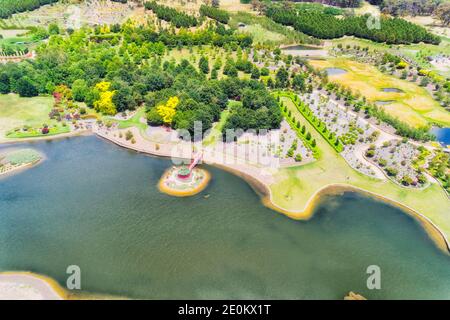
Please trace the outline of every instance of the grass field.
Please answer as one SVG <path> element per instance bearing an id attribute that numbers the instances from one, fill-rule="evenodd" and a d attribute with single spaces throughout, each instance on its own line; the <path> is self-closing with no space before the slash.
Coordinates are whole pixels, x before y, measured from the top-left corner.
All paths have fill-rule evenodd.
<path id="1" fill-rule="evenodd" d="M 114 121 L 118 122 L 119 126 L 119 129 L 124 129 L 132 127 L 136 127 L 140 129 L 140 130 L 144 130 L 147 128 L 147 124 L 141 122 L 141 118 L 145 117 L 145 107 L 144 109 L 143 107 L 138 109 L 135 115 L 131 118 L 127 120 L 120 121 L 114 120 Z"/>
<path id="2" fill-rule="evenodd" d="M 12 131 L 7 134 L 7 138 L 12 139 L 34 138 L 39 137 L 50 136 L 62 134 L 71 132 L 70 131 L 70 127 L 68 126 L 64 126 L 60 124 L 56 124 L 53 126 L 49 127 L 49 132 L 46 134 L 42 133 L 40 126 L 33 128 L 31 128 L 25 132 L 23 131 Z"/>
<path id="3" fill-rule="evenodd" d="M 53 105 L 53 97 L 47 97 L 22 98 L 14 94 L 9 94 L 7 95 L 0 95 L 0 141 L 5 140 L 5 133 L 17 127 L 20 127 L 25 125 L 34 126 L 40 126 L 45 123 L 49 124 L 53 124 L 49 119 L 48 115 Z"/>
<path id="4" fill-rule="evenodd" d="M 381 73 L 376 67 L 360 63 L 344 58 L 335 58 L 326 60 L 312 60 L 311 63 L 316 68 L 323 69 L 331 67 L 343 69 L 347 71 L 345 74 L 330 76 L 330 80 L 341 84 L 353 90 L 354 92 L 358 91 L 371 102 L 380 101 L 395 101 L 382 106 L 387 112 L 412 126 L 417 127 L 426 126 L 429 122 L 438 123 L 445 126 L 450 126 L 450 113 L 444 110 L 431 96 L 425 89 L 415 84 Z M 382 88 L 396 88 L 402 90 L 402 92 L 383 92 Z"/>
<path id="5" fill-rule="evenodd" d="M 246 12 L 239 12 L 231 15 L 229 24 L 231 27 L 236 28 L 240 31 L 251 35 L 254 39 L 254 43 L 265 44 L 270 44 L 274 45 L 279 44 L 308 43 L 318 43 L 318 41 L 314 41 L 309 37 L 297 31 L 288 28 L 282 25 L 276 23 L 272 20 L 266 17 L 253 14 Z M 247 26 L 239 28 L 239 23 L 243 23 Z"/>
<path id="6" fill-rule="evenodd" d="M 424 190 L 414 190 L 401 187 L 387 180 L 379 180 L 365 176 L 350 167 L 314 129 L 306 120 L 301 121 L 316 140 L 321 153 L 320 158 L 312 163 L 295 167 L 281 169 L 277 174 L 277 182 L 271 185 L 272 201 L 277 205 L 288 210 L 300 213 L 305 209 L 309 201 L 317 191 L 331 184 L 344 184 L 363 189 L 394 200 L 410 207 L 429 218 L 450 238 L 450 201 L 441 187 L 435 183 Z M 303 119 L 302 115 L 297 111 L 292 102 L 284 97 L 283 101 L 292 111 L 294 116 L 299 119 Z M 300 214 L 293 216 L 305 217 Z"/>

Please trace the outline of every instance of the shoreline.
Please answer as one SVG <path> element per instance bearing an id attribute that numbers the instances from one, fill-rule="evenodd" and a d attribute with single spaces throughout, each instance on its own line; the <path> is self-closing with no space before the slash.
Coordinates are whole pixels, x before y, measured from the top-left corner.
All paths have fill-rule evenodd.
<path id="1" fill-rule="evenodd" d="M 64 300 L 68 299 L 68 293 L 52 278 L 39 274 L 24 271 L 20 272 L 14 271 L 0 272 L 0 287 L 2 287 L 3 291 L 0 295 L 0 299 L 29 300 Z M 7 287 L 3 289 L 2 285 Z"/>
<path id="2" fill-rule="evenodd" d="M 245 180 L 255 191 L 261 198 L 263 205 L 288 217 L 297 220 L 309 220 L 314 214 L 314 210 L 323 196 L 341 194 L 345 192 L 356 192 L 364 195 L 376 200 L 384 202 L 400 209 L 420 223 L 425 230 L 427 234 L 439 248 L 447 254 L 450 254 L 450 241 L 442 231 L 427 217 L 410 207 L 386 196 L 369 191 L 352 185 L 341 183 L 336 183 L 325 185 L 314 193 L 307 201 L 303 209 L 293 211 L 282 207 L 276 204 L 273 200 L 273 196 L 269 185 L 257 177 L 241 169 L 211 161 L 205 160 L 202 162 L 231 173 Z M 30 138 L 33 140 L 52 140 L 68 138 L 82 135 L 85 136 L 94 135 L 123 148 L 152 156 L 167 158 L 171 156 L 160 150 L 145 150 L 124 142 L 118 141 L 113 137 L 98 131 L 82 131 L 75 134 L 71 133 L 58 136 L 53 136 L 41 138 Z M 25 140 L 13 141 L 14 144 Z M 0 142 L 0 145 L 4 143 Z"/>
<path id="3" fill-rule="evenodd" d="M 339 183 L 325 185 L 314 193 L 308 200 L 303 209 L 296 211 L 285 209 L 273 202 L 270 186 L 251 174 L 236 168 L 211 161 L 203 161 L 203 163 L 219 168 L 243 179 L 255 192 L 260 198 L 263 205 L 294 220 L 308 220 L 312 218 L 316 209 L 323 197 L 331 195 L 338 195 L 347 192 L 354 192 L 388 204 L 400 209 L 418 222 L 437 247 L 446 254 L 450 254 L 450 244 L 444 233 L 428 218 L 410 207 L 388 197 L 347 184 Z M 130 299 L 125 297 L 110 296 L 102 294 L 80 293 L 71 293 L 64 289 L 57 281 L 50 277 L 26 271 L 8 271 L 6 272 L 0 272 L 0 286 L 2 283 L 2 278 L 13 277 L 15 284 L 24 285 L 31 283 L 28 281 L 40 281 L 47 289 L 54 298 L 62 300 L 85 299 L 89 300 L 104 299 Z M 135 149 L 112 139 L 99 134 L 83 132 L 83 134 L 71 135 L 62 137 L 58 136 L 48 137 L 52 140 L 70 138 L 81 135 L 88 136 L 95 134 L 96 136 L 116 145 L 123 148 L 154 157 L 169 157 L 168 155 L 152 153 L 144 150 Z M 205 187 L 208 185 L 210 176 L 209 172 L 205 170 L 209 177 Z M 44 160 L 43 158 L 32 165 L 36 165 Z M 12 299 L 9 295 L 7 299 Z M 0 146 L 4 143 L 0 142 Z"/>
<path id="4" fill-rule="evenodd" d="M 204 160 L 203 163 L 213 166 L 231 173 L 245 180 L 255 191 L 261 198 L 263 205 L 290 218 L 297 220 L 308 220 L 314 215 L 314 211 L 323 196 L 342 194 L 345 192 L 356 192 L 362 194 L 371 198 L 388 204 L 400 209 L 413 218 L 422 226 L 427 234 L 439 249 L 450 256 L 450 241 L 442 231 L 427 217 L 410 207 L 386 196 L 369 191 L 352 185 L 341 183 L 334 183 L 326 185 L 316 191 L 307 201 L 303 209 L 294 211 L 286 209 L 278 205 L 274 202 L 270 186 L 263 181 L 252 175 L 244 171 L 228 165 L 222 164 L 212 161 Z M 170 157 L 171 155 L 160 153 L 152 153 L 151 151 L 138 148 L 116 140 L 106 135 L 100 134 L 97 131 L 97 135 L 110 142 L 124 148 L 153 156 Z"/>
<path id="5" fill-rule="evenodd" d="M 3 178 L 11 176 L 22 172 L 32 168 L 40 164 L 45 160 L 45 156 L 41 153 L 36 151 L 39 155 L 41 157 L 37 160 L 33 162 L 28 163 L 19 165 L 18 166 L 14 166 L 9 170 L 4 172 L 0 172 L 0 180 Z M 1 147 L 1 142 L 0 145 Z"/>

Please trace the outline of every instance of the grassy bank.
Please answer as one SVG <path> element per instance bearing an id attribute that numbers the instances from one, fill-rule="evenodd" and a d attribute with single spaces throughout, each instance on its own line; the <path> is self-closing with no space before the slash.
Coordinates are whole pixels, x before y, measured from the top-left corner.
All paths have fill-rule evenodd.
<path id="1" fill-rule="evenodd" d="M 53 97 L 47 97 L 22 98 L 14 94 L 10 94 L 6 95 L 0 95 L 0 141 L 5 138 L 6 133 L 15 128 L 25 126 L 25 125 L 33 127 L 40 126 L 44 123 L 50 125 L 54 122 L 49 121 L 48 115 L 53 105 Z"/>
<path id="2" fill-rule="evenodd" d="M 304 121 L 313 138 L 317 140 L 317 145 L 321 152 L 320 158 L 312 163 L 300 166 L 280 169 L 276 175 L 276 182 L 269 186 L 271 194 L 271 200 L 274 205 L 288 211 L 290 216 L 297 218 L 309 218 L 312 213 L 313 204 L 309 201 L 321 190 L 329 185 L 338 184 L 361 189 L 380 196 L 402 204 L 427 217 L 450 239 L 450 201 L 442 188 L 435 183 L 423 190 L 406 189 L 389 181 L 383 181 L 363 175 L 350 167 L 345 161 L 323 138 L 308 122 Z M 293 114 L 297 119 L 302 119 L 302 115 L 291 105 Z M 288 106 L 290 101 L 285 101 Z"/>

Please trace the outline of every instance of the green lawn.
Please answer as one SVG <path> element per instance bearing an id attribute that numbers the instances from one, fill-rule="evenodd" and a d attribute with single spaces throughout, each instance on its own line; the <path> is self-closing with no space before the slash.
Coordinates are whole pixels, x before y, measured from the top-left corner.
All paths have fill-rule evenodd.
<path id="1" fill-rule="evenodd" d="M 138 109 L 135 115 L 131 118 L 123 121 L 113 120 L 119 123 L 119 127 L 120 129 L 124 129 L 132 127 L 136 127 L 140 129 L 140 130 L 144 130 L 147 128 L 147 124 L 140 121 L 142 117 L 145 117 L 145 107 L 144 109 L 143 107 Z"/>
<path id="2" fill-rule="evenodd" d="M 38 127 L 29 128 L 26 132 L 22 130 L 18 131 L 13 130 L 6 134 L 7 138 L 12 139 L 31 138 L 38 137 L 51 136 L 70 132 L 70 127 L 68 126 L 64 126 L 60 124 L 55 124 L 57 125 L 51 126 L 49 128 L 49 132 L 46 134 L 42 133 L 42 130 L 40 126 Z"/>
<path id="3" fill-rule="evenodd" d="M 45 123 L 49 125 L 53 124 L 55 121 L 49 121 L 48 115 L 53 105 L 53 97 L 44 97 L 22 98 L 14 94 L 10 94 L 8 95 L 0 95 L 0 141 L 4 140 L 6 133 L 13 129 L 27 125 L 33 127 L 41 126 Z"/>
<path id="4" fill-rule="evenodd" d="M 450 239 L 450 201 L 442 188 L 438 184 L 433 184 L 424 190 L 405 189 L 389 181 L 378 180 L 364 175 L 351 168 L 346 162 L 313 128 L 296 109 L 292 102 L 285 101 L 295 117 L 301 119 L 316 141 L 321 152 L 318 160 L 312 163 L 295 167 L 281 169 L 276 175 L 277 181 L 270 186 L 273 203 L 281 208 L 294 212 L 293 217 L 302 218 L 308 218 L 310 214 L 307 207 L 308 201 L 320 190 L 326 186 L 334 184 L 344 184 L 365 190 L 383 196 L 410 207 L 432 220 Z"/>

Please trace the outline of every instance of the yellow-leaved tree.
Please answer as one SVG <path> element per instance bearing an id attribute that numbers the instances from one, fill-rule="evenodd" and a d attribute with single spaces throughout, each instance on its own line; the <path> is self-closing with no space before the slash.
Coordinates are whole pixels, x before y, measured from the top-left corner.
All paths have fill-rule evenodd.
<path id="1" fill-rule="evenodd" d="M 173 97 L 169 98 L 166 104 L 162 104 L 157 107 L 157 111 L 158 113 L 162 118 L 164 123 L 169 125 L 171 124 L 176 113 L 176 107 L 178 106 L 179 102 L 179 98 L 175 96 L 176 97 Z"/>
<path id="2" fill-rule="evenodd" d="M 111 84 L 112 83 L 104 81 L 97 84 L 96 83 L 95 89 L 98 90 L 99 94 L 99 98 L 98 100 L 94 102 L 94 108 L 99 112 L 109 115 L 115 115 L 117 112 L 116 108 L 112 100 L 114 95 L 117 91 L 112 91 L 110 90 Z"/>

